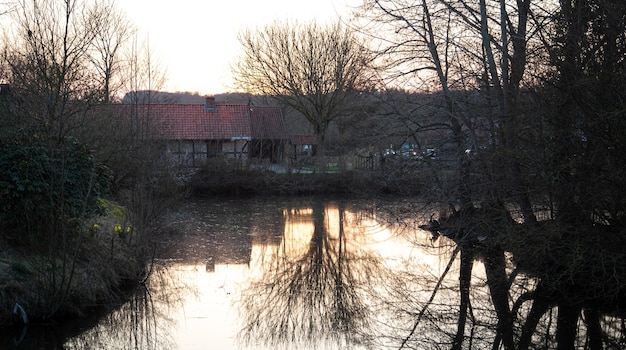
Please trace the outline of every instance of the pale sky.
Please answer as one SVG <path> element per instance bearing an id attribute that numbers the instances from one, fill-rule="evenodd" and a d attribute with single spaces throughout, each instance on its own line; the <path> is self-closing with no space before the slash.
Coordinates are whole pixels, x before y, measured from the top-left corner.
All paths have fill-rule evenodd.
<path id="1" fill-rule="evenodd" d="M 320 22 L 337 20 L 340 16 L 346 20 L 350 12 L 350 7 L 359 4 L 361 0 L 218 0 L 116 0 L 117 6 L 124 11 L 142 34 L 148 34 L 151 50 L 157 57 L 158 63 L 166 69 L 167 81 L 164 90 L 198 92 L 202 94 L 215 94 L 234 90 L 231 81 L 231 66 L 240 54 L 237 36 L 239 32 L 248 27 L 254 28 L 268 24 L 278 20 L 295 20 L 304 21 L 315 19 Z"/>

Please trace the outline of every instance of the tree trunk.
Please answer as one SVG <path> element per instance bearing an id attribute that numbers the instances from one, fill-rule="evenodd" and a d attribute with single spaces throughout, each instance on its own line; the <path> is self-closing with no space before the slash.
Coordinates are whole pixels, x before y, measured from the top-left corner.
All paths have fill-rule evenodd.
<path id="1" fill-rule="evenodd" d="M 565 350 L 574 349 L 577 331 L 578 318 L 580 311 L 580 306 L 573 305 L 565 303 L 561 303 L 558 308 L 557 329 L 557 333 L 556 337 L 558 345 L 557 350 Z"/>
<path id="2" fill-rule="evenodd" d="M 541 318 L 550 308 L 550 302 L 548 298 L 545 294 L 545 290 L 543 282 L 540 281 L 534 293 L 535 295 L 531 309 L 522 328 L 522 333 L 518 345 L 518 350 L 524 350 L 528 349 L 532 341 L 532 337 Z"/>
<path id="3" fill-rule="evenodd" d="M 505 349 L 510 350 L 514 349 L 513 336 L 510 311 L 508 300 L 508 280 L 506 275 L 504 253 L 502 249 L 495 247 L 491 247 L 485 251 L 485 267 L 487 279 L 487 283 L 489 287 L 492 300 L 498 318 L 497 337 L 501 339 Z"/>
<path id="4" fill-rule="evenodd" d="M 602 331 L 600 323 L 600 315 L 596 309 L 585 309 L 585 322 L 587 326 L 588 337 L 589 339 L 589 350 L 603 350 Z"/>
<path id="5" fill-rule="evenodd" d="M 460 286 L 460 309 L 457 332 L 452 347 L 453 350 L 461 349 L 464 337 L 464 333 L 470 302 L 470 294 L 469 294 L 471 283 L 471 279 L 474 257 L 473 249 L 469 247 L 465 247 L 461 249 L 460 264 L 460 272 L 459 276 Z"/>

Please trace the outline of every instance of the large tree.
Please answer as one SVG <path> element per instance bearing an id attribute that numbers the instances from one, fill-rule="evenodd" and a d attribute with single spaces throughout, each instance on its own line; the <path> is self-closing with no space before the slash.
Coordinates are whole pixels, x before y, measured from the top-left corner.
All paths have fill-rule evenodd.
<path id="1" fill-rule="evenodd" d="M 15 94 L 21 99 L 19 114 L 23 120 L 30 120 L 32 125 L 44 127 L 51 141 L 55 140 L 59 142 L 66 137 L 74 126 L 69 120 L 84 108 L 84 104 L 75 102 L 92 100 L 98 92 L 91 71 L 85 68 L 89 61 L 88 51 L 97 32 L 95 24 L 98 14 L 89 10 L 90 6 L 84 2 L 44 0 L 46 1 L 21 1 L 18 9 L 10 14 L 13 18 L 11 32 L 5 32 L 7 43 L 12 42 L 4 47 L 4 62 L 9 68 L 9 81 Z"/>
<path id="2" fill-rule="evenodd" d="M 624 104 L 624 33 L 626 9 L 622 1 L 599 0 L 577 1 L 543 1 L 374 0 L 365 2 L 362 14 L 372 37 L 379 40 L 390 83 L 435 91 L 433 100 L 439 102 L 442 118 L 455 149 L 456 167 L 445 172 L 446 180 L 434 184 L 456 183 L 439 189 L 439 203 L 445 203 L 452 214 L 441 212 L 442 218 L 425 227 L 452 237 L 461 248 L 461 304 L 458 329 L 453 341 L 454 349 L 462 346 L 470 299 L 467 289 L 474 254 L 479 251 L 485 262 L 485 272 L 498 322 L 495 340 L 506 348 L 527 348 L 540 317 L 555 304 L 559 309 L 557 338 L 560 348 L 572 348 L 580 311 L 586 309 L 588 327 L 592 343 L 600 343 L 598 304 L 615 303 L 626 288 L 619 280 L 625 275 L 620 260 L 624 254 L 613 248 L 625 241 L 624 162 L 625 143 Z M 539 275 L 537 288 L 530 297 L 532 307 L 525 320 L 512 310 L 504 250 L 510 250 L 521 271 Z M 523 333 L 517 345 L 513 331 L 516 323 L 521 324 Z M 434 167 L 433 177 L 445 174 Z M 526 302 L 520 297 L 514 305 Z M 599 267 L 593 261 L 605 261 Z"/>
<path id="3" fill-rule="evenodd" d="M 315 22 L 305 23 L 276 22 L 263 28 L 246 30 L 239 37 L 243 50 L 242 56 L 233 69 L 237 87 L 251 93 L 274 97 L 279 102 L 301 113 L 310 123 L 318 139 L 318 154 L 323 155 L 326 133 L 331 123 L 349 112 L 351 105 L 350 100 L 352 96 L 367 85 L 368 81 L 367 67 L 370 62 L 368 52 L 354 33 L 339 22 L 331 25 L 320 25 Z"/>

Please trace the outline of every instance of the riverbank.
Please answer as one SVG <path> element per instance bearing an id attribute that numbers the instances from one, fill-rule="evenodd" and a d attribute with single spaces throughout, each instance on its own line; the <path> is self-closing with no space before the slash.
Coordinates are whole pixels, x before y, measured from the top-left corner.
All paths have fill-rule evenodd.
<path id="1" fill-rule="evenodd" d="M 213 168 L 203 168 L 197 171 L 185 181 L 185 186 L 191 195 L 202 197 L 216 195 L 301 195 L 324 194 L 361 195 L 367 196 L 378 195 L 420 195 L 430 190 L 430 176 L 426 169 L 414 167 L 400 168 L 384 171 L 354 170 L 335 172 L 277 172 L 266 169 L 227 169 L 215 167 Z"/>
<path id="2" fill-rule="evenodd" d="M 145 262 L 132 235 L 132 227 L 124 225 L 124 220 L 120 215 L 120 209 L 112 206 L 107 215 L 90 220 L 79 233 L 80 245 L 67 250 L 63 254 L 27 249 L 18 243 L 3 240 L 0 244 L 0 329 L 18 324 L 32 324 L 56 322 L 63 319 L 83 316 L 96 306 L 120 302 L 139 282 L 143 274 Z"/>

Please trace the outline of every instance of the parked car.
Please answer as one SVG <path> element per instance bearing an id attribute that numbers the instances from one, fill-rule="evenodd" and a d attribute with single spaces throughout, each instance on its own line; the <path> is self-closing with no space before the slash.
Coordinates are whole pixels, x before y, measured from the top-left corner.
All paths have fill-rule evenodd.
<path id="1" fill-rule="evenodd" d="M 437 154 L 434 148 L 427 148 L 425 152 L 424 153 L 424 157 L 427 157 L 431 159 L 437 159 Z"/>

